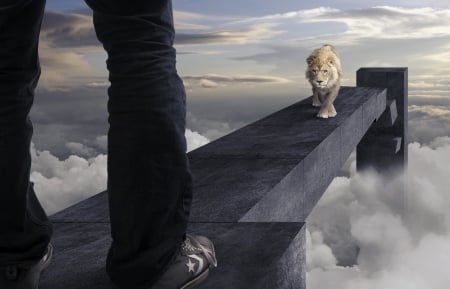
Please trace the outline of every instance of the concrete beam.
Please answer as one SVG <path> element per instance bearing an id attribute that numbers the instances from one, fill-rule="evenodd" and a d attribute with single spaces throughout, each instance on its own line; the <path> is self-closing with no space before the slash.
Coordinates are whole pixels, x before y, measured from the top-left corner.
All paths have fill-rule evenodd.
<path id="1" fill-rule="evenodd" d="M 215 244 L 218 261 L 218 267 L 210 273 L 210 277 L 199 288 L 227 289 L 231 288 L 238 289 L 258 288 L 265 289 L 305 289 L 305 257 L 303 253 L 305 249 L 305 228 L 304 223 L 196 223 L 190 223 L 188 232 L 208 235 Z M 106 254 L 111 242 L 110 235 L 110 227 L 108 223 L 54 223 L 55 234 L 52 242 L 55 253 L 50 266 L 43 273 L 39 288 L 52 289 L 107 289 L 116 288 L 109 279 L 105 270 Z"/>
<path id="2" fill-rule="evenodd" d="M 189 153 L 194 176 L 195 194 L 191 211 L 191 220 L 197 222 L 213 221 L 218 222 L 303 222 L 372 123 L 381 116 L 386 107 L 385 89 L 342 87 L 335 103 L 338 114 L 336 118 L 320 119 L 316 117 L 317 108 L 312 107 L 310 98 L 303 100 Z"/>

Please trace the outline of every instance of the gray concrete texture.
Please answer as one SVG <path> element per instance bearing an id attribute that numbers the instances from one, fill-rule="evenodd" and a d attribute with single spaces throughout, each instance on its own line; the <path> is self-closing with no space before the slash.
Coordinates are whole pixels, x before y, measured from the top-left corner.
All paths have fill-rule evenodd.
<path id="1" fill-rule="evenodd" d="M 210 276 L 198 289 L 260 288 L 269 289 L 299 289 L 298 284 L 305 284 L 305 275 L 304 271 L 305 229 L 303 223 L 190 223 L 188 229 L 190 233 L 207 234 L 213 241 L 216 248 L 216 254 L 219 262 L 218 267 L 210 272 Z M 55 223 L 55 235 L 52 241 L 55 252 L 51 265 L 42 275 L 40 289 L 111 289 L 116 288 L 108 278 L 104 267 L 107 250 L 111 244 L 109 223 Z"/>
<path id="2" fill-rule="evenodd" d="M 357 71 L 357 86 L 362 87 L 372 87 L 387 88 L 387 94 L 386 94 L 389 110 L 385 114 L 391 113 L 391 116 L 383 116 L 379 124 L 373 126 L 367 133 L 357 148 L 357 164 L 358 170 L 364 170 L 368 168 L 373 168 L 386 175 L 396 175 L 396 173 L 403 171 L 407 164 L 408 156 L 407 144 L 408 98 L 408 68 L 362 68 Z M 389 117 L 394 120 L 391 123 L 386 121 Z"/>
<path id="3" fill-rule="evenodd" d="M 329 119 L 320 119 L 315 116 L 318 109 L 312 107 L 310 98 L 301 101 L 189 153 L 189 157 L 193 164 L 194 180 L 197 181 L 191 214 L 191 220 L 198 222 L 216 221 L 221 222 L 249 221 L 256 222 L 303 222 L 330 183 L 370 126 L 386 110 L 386 101 L 385 90 L 377 88 L 362 88 L 342 87 L 335 103 L 338 113 L 337 117 Z"/>

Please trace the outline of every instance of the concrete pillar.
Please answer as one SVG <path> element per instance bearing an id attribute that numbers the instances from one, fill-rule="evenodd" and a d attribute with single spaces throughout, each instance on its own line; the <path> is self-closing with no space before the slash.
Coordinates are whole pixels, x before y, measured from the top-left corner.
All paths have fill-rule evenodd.
<path id="1" fill-rule="evenodd" d="M 375 122 L 372 125 L 357 147 L 357 169 L 362 170 L 371 167 L 381 173 L 391 175 L 395 173 L 401 172 L 406 168 L 408 156 L 407 145 L 407 132 L 408 90 L 408 68 L 362 68 L 357 71 L 357 87 L 378 87 L 387 89 L 387 106 L 386 110 L 380 118 Z"/>

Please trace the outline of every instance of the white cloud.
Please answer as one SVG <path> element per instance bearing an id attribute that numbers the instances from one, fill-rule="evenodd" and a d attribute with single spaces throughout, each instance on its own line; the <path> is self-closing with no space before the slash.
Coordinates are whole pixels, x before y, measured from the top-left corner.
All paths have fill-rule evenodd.
<path id="1" fill-rule="evenodd" d="M 65 145 L 66 148 L 69 149 L 70 153 L 73 154 L 84 157 L 87 157 L 92 156 L 95 152 L 95 150 L 83 144 L 75 142 L 67 142 Z"/>
<path id="2" fill-rule="evenodd" d="M 446 98 L 449 96 L 450 88 L 450 82 L 445 72 L 436 72 L 436 75 L 422 75 L 419 77 L 415 76 L 413 80 L 410 80 L 408 84 L 409 88 L 409 97 L 412 98 L 420 97 L 423 98 L 435 98 L 439 97 L 442 98 Z"/>
<path id="3" fill-rule="evenodd" d="M 186 129 L 185 134 L 186 139 L 187 143 L 187 151 L 190 151 L 195 149 L 208 143 L 209 143 L 209 140 L 205 137 L 201 135 L 197 132 Z"/>
<path id="4" fill-rule="evenodd" d="M 284 13 L 248 18 L 234 22 L 234 24 L 263 23 L 267 21 L 278 23 L 288 20 L 300 23 L 341 23 L 346 25 L 346 30 L 339 34 L 339 38 L 343 36 L 347 42 L 351 38 L 357 38 L 366 39 L 370 38 L 385 39 L 426 39 L 436 37 L 450 36 L 450 29 L 448 28 L 450 23 L 450 9 L 436 9 L 428 7 L 420 8 L 406 8 L 390 6 L 374 6 L 376 7 L 353 9 L 341 10 L 328 7 L 317 7 L 317 8 L 292 11 Z"/>
<path id="5" fill-rule="evenodd" d="M 35 184 L 36 193 L 47 213 L 51 214 L 75 203 L 98 193 L 106 189 L 106 167 L 107 159 L 106 155 L 99 155 L 94 158 L 86 159 L 73 155 L 64 160 L 60 160 L 54 156 L 48 151 L 36 151 L 33 145 L 31 149 L 32 158 L 31 179 Z"/>
<path id="6" fill-rule="evenodd" d="M 45 11 L 41 32 L 41 39 L 46 41 L 52 47 L 90 47 L 94 49 L 100 45 L 96 37 L 91 15 L 87 15 L 76 13 L 71 13 L 52 11 Z"/>
<path id="7" fill-rule="evenodd" d="M 313 16 L 300 17 L 301 21 L 310 23 L 327 22 L 340 22 L 346 24 L 347 29 L 344 35 L 354 38 L 360 38 L 365 39 L 369 38 L 386 39 L 425 39 L 439 37 L 450 36 L 450 29 L 448 29 L 450 22 L 450 10 L 443 9 L 423 8 L 404 8 L 388 6 L 380 6 L 370 8 L 349 10 L 331 11 L 324 10 L 322 13 Z"/>
<path id="8" fill-rule="evenodd" d="M 450 283 L 450 275 L 445 272 L 450 265 L 450 197 L 447 190 L 450 185 L 450 172 L 447 167 L 450 162 L 450 137 L 439 137 L 428 146 L 413 143 L 409 145 L 409 163 L 407 181 L 408 193 L 405 202 L 407 213 L 403 211 L 398 193 L 403 183 L 402 179 L 386 180 L 373 173 L 354 174 L 349 178 L 339 178 L 335 179 L 309 218 L 307 223 L 311 234 L 320 233 L 324 239 L 316 239 L 316 247 L 329 247 L 335 257 L 348 251 L 348 242 L 360 252 L 351 264 L 334 266 L 330 256 L 327 266 L 323 266 L 324 255 L 317 254 L 314 250 L 307 252 L 308 264 L 315 264 L 314 268 L 308 267 L 307 284 L 309 289 L 320 289 L 335 288 L 338 283 L 340 289 L 368 289 L 391 288 L 426 289 L 446 289 Z M 343 243 L 335 243 L 336 238 L 344 238 Z"/>
<path id="9" fill-rule="evenodd" d="M 70 80 L 73 76 L 86 75 L 93 71 L 91 64 L 85 57 L 89 53 L 102 53 L 103 50 L 95 35 L 92 19 L 91 15 L 87 15 L 76 13 L 71 13 L 51 11 L 46 10 L 45 13 L 40 35 L 40 60 L 42 67 L 42 73 L 40 85 L 51 89 L 73 85 Z"/>
<path id="10" fill-rule="evenodd" d="M 189 127 L 194 131 L 198 131 L 201 135 L 205 136 L 208 140 L 213 141 L 218 138 L 223 136 L 249 123 L 247 120 L 247 122 L 239 121 L 239 116 L 233 116 L 232 111 L 220 109 L 228 118 L 234 119 L 233 122 L 225 121 L 221 120 L 225 118 L 217 113 L 214 115 L 210 115 L 206 117 L 199 112 L 206 112 L 205 106 L 214 111 L 219 111 L 220 108 L 212 107 L 211 103 L 207 103 L 198 109 L 199 113 L 193 113 L 193 110 L 188 110 L 186 116 L 187 123 L 187 127 Z M 217 106 L 221 108 L 225 107 L 221 104 Z"/>
<path id="11" fill-rule="evenodd" d="M 204 88 L 214 88 L 220 86 L 218 83 L 207 79 L 200 79 L 199 81 L 199 85 Z"/>
<path id="12" fill-rule="evenodd" d="M 177 10 L 173 10 L 175 26 L 176 31 L 185 30 L 208 30 L 212 27 L 201 23 L 207 21 L 217 21 L 219 17 L 222 20 L 226 18 L 190 12 Z"/>
<path id="13" fill-rule="evenodd" d="M 92 71 L 92 68 L 89 62 L 84 58 L 84 54 L 67 48 L 56 48 L 48 46 L 45 40 L 42 40 L 40 46 L 40 60 L 42 68 L 42 74 L 39 82 L 40 86 L 55 90 L 64 89 L 71 84 L 69 80 L 71 77 L 79 75 L 85 75 Z"/>
<path id="14" fill-rule="evenodd" d="M 178 33 L 175 38 L 175 45 L 209 45 L 213 44 L 215 45 L 219 44 L 226 45 L 239 45 L 257 43 L 267 39 L 271 39 L 277 35 L 283 34 L 284 31 L 274 29 L 279 25 L 276 23 L 259 23 L 243 28 L 224 28 L 219 27 L 200 33 Z"/>
<path id="15" fill-rule="evenodd" d="M 32 144 L 31 151 L 32 158 L 31 179 L 34 182 L 36 193 L 47 213 L 52 214 L 69 206 L 103 191 L 106 189 L 107 175 L 107 154 L 99 154 L 92 158 L 94 149 L 80 143 L 73 142 L 69 142 L 65 145 L 74 153 L 62 161 L 47 150 L 39 151 L 34 148 L 34 144 Z M 188 151 L 192 150 L 209 142 L 207 138 L 194 131 L 187 129 L 186 136 Z M 107 142 L 107 136 L 98 136 L 95 142 L 106 150 Z"/>
<path id="16" fill-rule="evenodd" d="M 291 19 L 295 19 L 312 18 L 325 15 L 332 12 L 339 12 L 339 10 L 334 8 L 326 7 L 319 7 L 317 8 L 300 10 L 296 11 L 292 11 L 288 12 L 262 16 L 243 19 L 230 23 L 229 25 L 243 24 L 248 23 L 258 23 L 262 22 L 271 21 L 277 22 L 281 20 Z"/>
<path id="17" fill-rule="evenodd" d="M 421 143 L 428 143 L 439 136 L 441 137 L 450 135 L 450 108 L 446 105 L 410 105 L 409 108 L 409 140 L 413 142 L 417 141 Z"/>
<path id="18" fill-rule="evenodd" d="M 450 122 L 450 108 L 446 106 L 423 105 L 420 106 L 418 105 L 413 105 L 409 106 L 409 112 L 414 113 L 419 112 L 417 113 L 422 113 L 428 116 L 434 117 L 447 118 Z"/>
<path id="19" fill-rule="evenodd" d="M 428 145 L 430 148 L 435 150 L 440 148 L 441 147 L 449 146 L 447 145 L 450 144 L 450 137 L 448 136 L 443 136 L 441 137 L 437 137 L 431 142 Z"/>
<path id="20" fill-rule="evenodd" d="M 106 88 L 110 86 L 110 82 L 108 81 L 105 81 L 101 82 L 91 82 L 85 85 L 88 87 L 95 88 L 101 87 L 102 88 Z"/>
<path id="21" fill-rule="evenodd" d="M 316 231 L 311 234 L 308 229 L 306 232 L 306 248 L 308 255 L 306 261 L 306 267 L 308 271 L 316 268 L 327 269 L 335 268 L 337 263 L 336 259 L 332 252 L 331 248 L 323 243 L 323 237 L 321 232 Z"/>
<path id="22" fill-rule="evenodd" d="M 283 84 L 291 82 L 289 79 L 282 77 L 266 75 L 227 75 L 209 74 L 207 75 L 186 75 L 182 77 L 188 84 L 188 87 L 191 88 L 195 85 L 199 86 L 203 88 L 213 88 L 222 87 L 227 85 L 244 84 Z"/>

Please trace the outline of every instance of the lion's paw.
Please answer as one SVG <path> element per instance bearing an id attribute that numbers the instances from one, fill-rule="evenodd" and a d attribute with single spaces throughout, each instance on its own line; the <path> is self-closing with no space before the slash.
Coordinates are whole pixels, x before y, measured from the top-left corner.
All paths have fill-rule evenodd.
<path id="1" fill-rule="evenodd" d="M 329 107 L 328 112 L 328 116 L 330 117 L 334 117 L 338 114 L 337 113 L 333 104 Z"/>
<path id="2" fill-rule="evenodd" d="M 332 112 L 328 112 L 328 117 L 334 117 L 338 114 L 337 113 L 336 111 L 330 111 Z"/>

